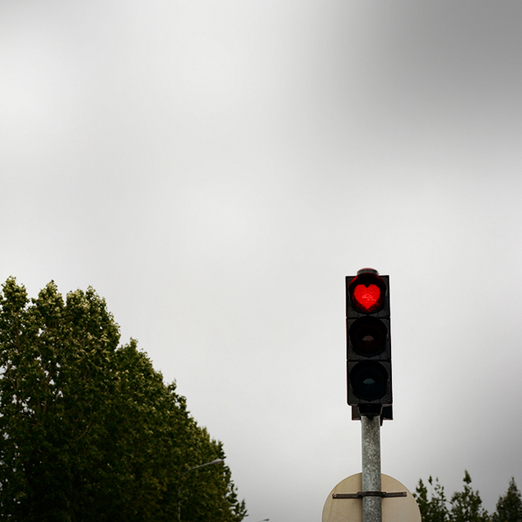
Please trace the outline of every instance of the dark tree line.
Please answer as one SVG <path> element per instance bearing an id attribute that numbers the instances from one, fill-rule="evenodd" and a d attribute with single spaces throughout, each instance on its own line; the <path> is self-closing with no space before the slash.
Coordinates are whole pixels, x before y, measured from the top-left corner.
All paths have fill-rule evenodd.
<path id="1" fill-rule="evenodd" d="M 181 505 L 181 520 L 195 522 L 239 522 L 247 515 L 244 502 L 238 500 L 229 468 L 225 465 L 210 466 L 184 474 L 193 467 L 225 457 L 222 443 L 211 438 L 205 428 L 199 426 L 187 411 L 185 398 L 177 393 L 174 384 L 167 385 L 134 340 L 123 346 L 119 345 L 119 329 L 102 298 L 91 288 L 68 293 L 65 300 L 51 281 L 34 300 L 28 298 L 25 288 L 9 277 L 0 294 L 0 521 L 33 522 L 120 522 L 176 521 Z"/>
<path id="2" fill-rule="evenodd" d="M 483 507 L 479 491 L 473 489 L 471 485 L 471 476 L 465 471 L 462 491 L 455 492 L 448 501 L 444 491 L 444 487 L 430 476 L 427 485 L 420 479 L 414 494 L 420 509 L 423 522 L 522 522 L 522 502 L 521 495 L 513 477 L 510 481 L 506 494 L 500 497 L 496 505 L 496 511 L 490 514 Z"/>

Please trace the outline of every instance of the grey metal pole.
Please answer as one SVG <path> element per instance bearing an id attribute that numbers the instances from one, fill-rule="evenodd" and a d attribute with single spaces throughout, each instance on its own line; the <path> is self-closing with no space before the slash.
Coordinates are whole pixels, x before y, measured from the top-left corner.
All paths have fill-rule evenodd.
<path id="1" fill-rule="evenodd" d="M 181 491 L 182 481 L 187 474 L 192 471 L 204 467 L 219 464 L 223 464 L 225 460 L 221 459 L 215 459 L 213 461 L 196 466 L 188 470 L 183 473 L 180 479 L 178 490 L 178 522 L 182 521 L 181 520 Z"/>
<path id="2" fill-rule="evenodd" d="M 372 418 L 365 416 L 361 416 L 362 438 L 362 491 L 381 491 L 381 468 L 380 445 L 380 416 L 377 415 Z M 382 522 L 382 508 L 380 496 L 364 496 L 362 500 L 363 514 L 363 522 Z"/>

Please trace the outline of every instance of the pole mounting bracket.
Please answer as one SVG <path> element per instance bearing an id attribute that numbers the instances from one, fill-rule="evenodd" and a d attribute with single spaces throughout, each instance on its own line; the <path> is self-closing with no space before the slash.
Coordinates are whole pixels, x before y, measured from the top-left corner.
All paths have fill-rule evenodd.
<path id="1" fill-rule="evenodd" d="M 376 497 L 387 498 L 406 497 L 408 492 L 395 492 L 373 491 L 360 491 L 356 493 L 333 493 L 332 496 L 333 499 L 361 499 L 364 497 Z"/>

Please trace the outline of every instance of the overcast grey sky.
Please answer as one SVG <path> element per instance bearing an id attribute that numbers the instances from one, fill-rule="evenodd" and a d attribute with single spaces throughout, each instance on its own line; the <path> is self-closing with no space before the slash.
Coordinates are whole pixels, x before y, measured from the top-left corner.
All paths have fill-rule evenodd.
<path id="1" fill-rule="evenodd" d="M 240 498 L 246 499 L 250 522 L 313 522 L 319 520 L 327 494 L 342 479 L 361 470 L 360 423 L 351 421 L 346 399 L 344 277 L 368 265 L 391 277 L 394 420 L 382 426 L 382 470 L 413 490 L 420 476 L 437 475 L 449 494 L 460 488 L 465 468 L 491 511 L 513 475 L 522 488 L 521 418 L 522 254 L 522 2 L 463 0 L 371 2 L 367 0 L 189 0 L 92 0 L 88 2 L 0 0 L 0 281 L 13 274 L 34 295 L 53 278 L 63 293 L 92 285 L 106 300 L 121 327 L 123 343 L 135 337 L 168 382 L 175 380 L 197 421 L 223 442 Z"/>

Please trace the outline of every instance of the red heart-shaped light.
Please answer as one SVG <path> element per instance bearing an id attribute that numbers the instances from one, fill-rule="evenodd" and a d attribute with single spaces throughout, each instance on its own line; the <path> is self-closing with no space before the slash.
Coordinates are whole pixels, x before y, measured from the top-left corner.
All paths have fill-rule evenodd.
<path id="1" fill-rule="evenodd" d="M 375 284 L 371 284 L 367 286 L 363 284 L 357 284 L 353 291 L 353 298 L 355 301 L 356 306 L 365 312 L 370 312 L 379 307 L 382 301 L 382 293 L 380 288 Z"/>

